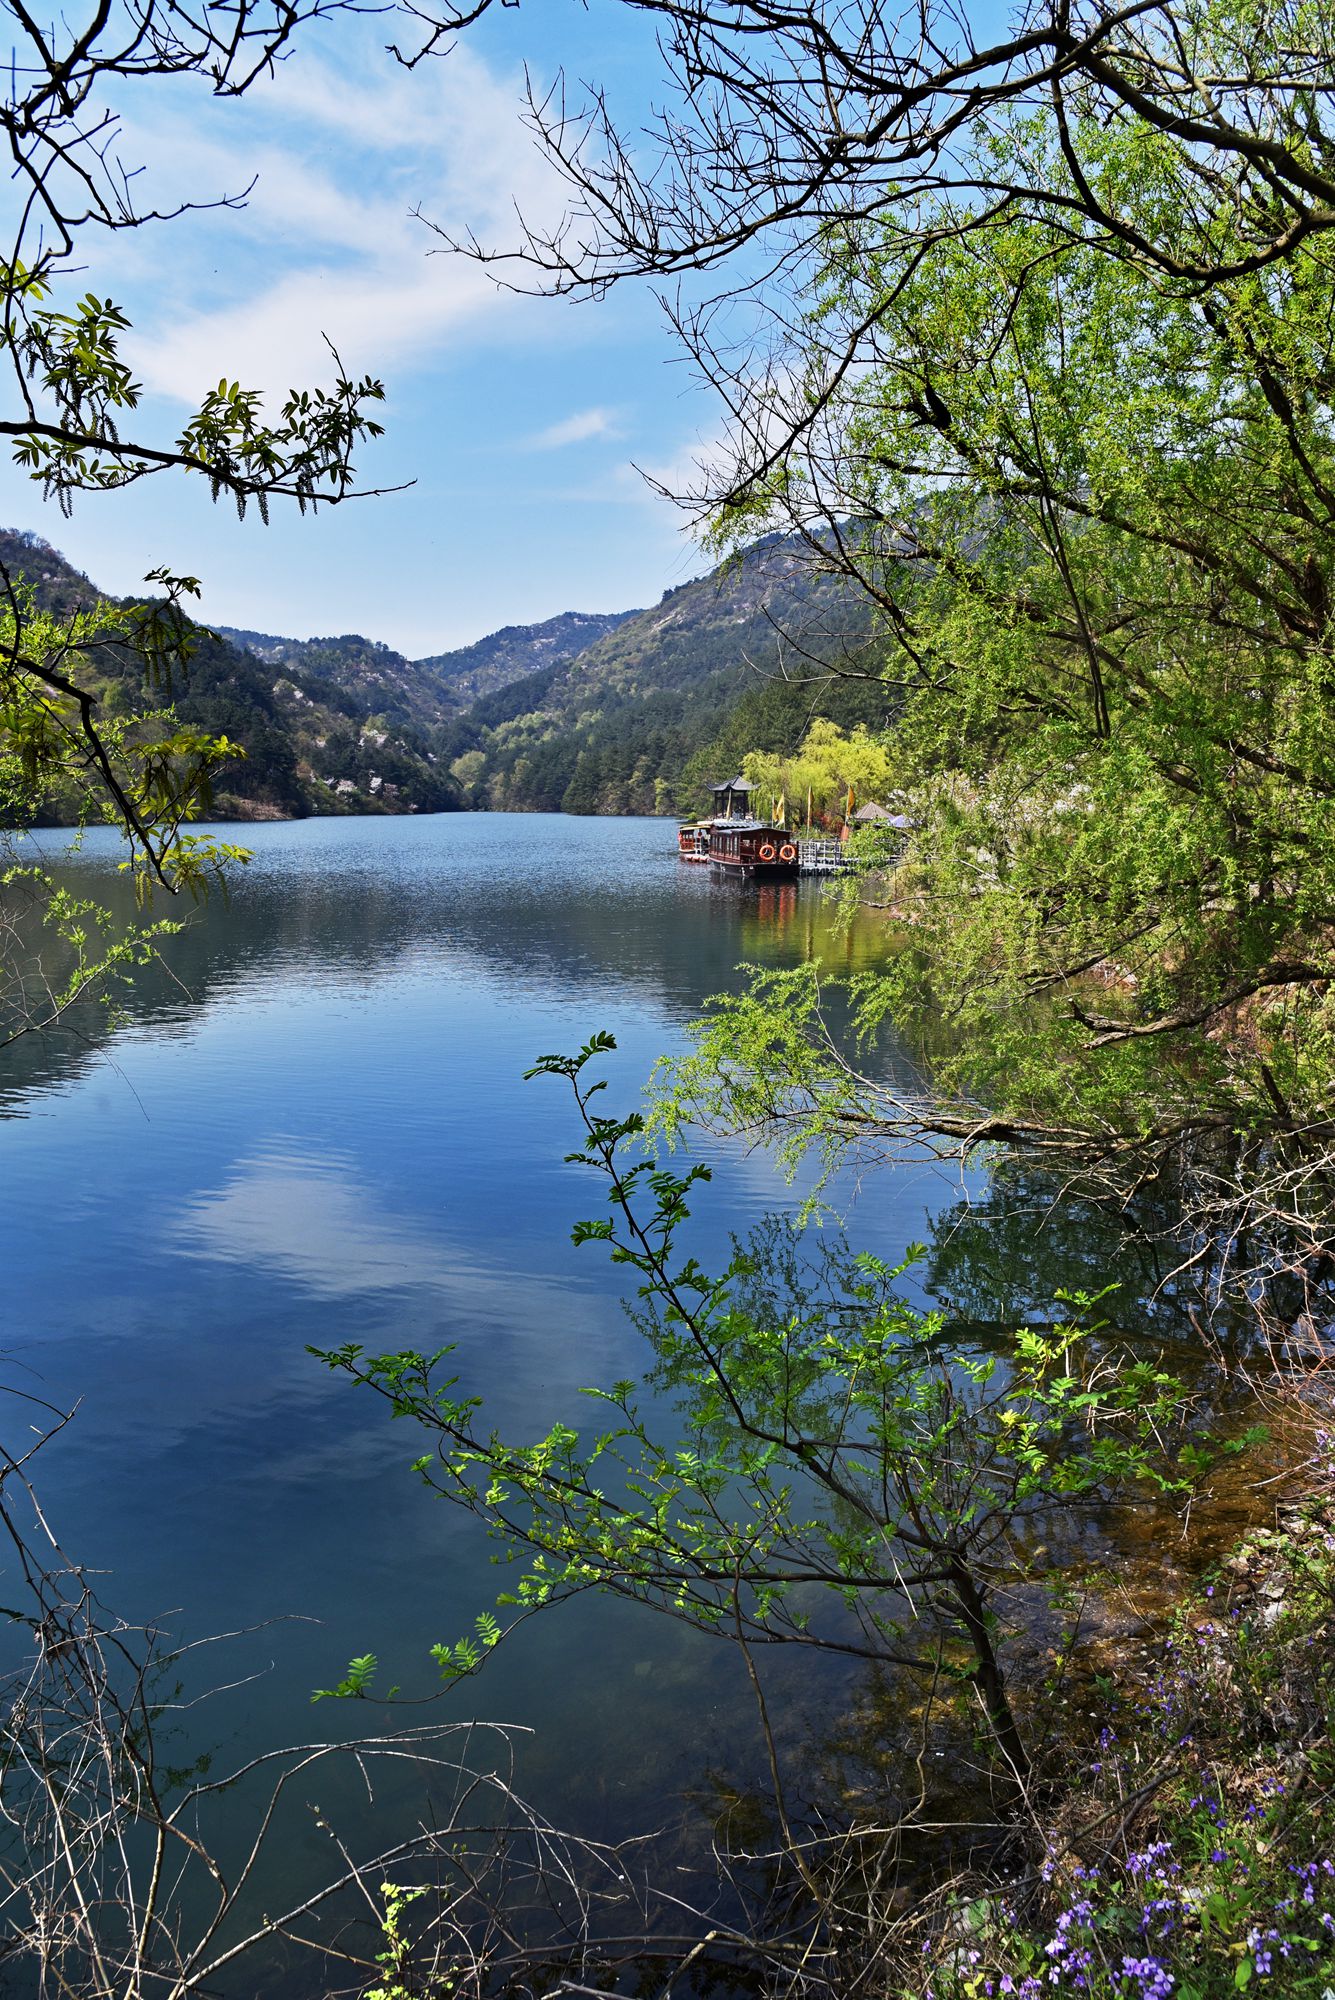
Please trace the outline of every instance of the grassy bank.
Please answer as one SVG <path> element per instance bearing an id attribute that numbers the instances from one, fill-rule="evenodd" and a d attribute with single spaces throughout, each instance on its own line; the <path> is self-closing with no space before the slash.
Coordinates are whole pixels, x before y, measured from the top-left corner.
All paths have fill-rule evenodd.
<path id="1" fill-rule="evenodd" d="M 918 1963 L 902 1959 L 897 1991 L 916 2000 L 1024 2000 L 1077 1995 L 1086 2000 L 1219 2000 L 1249 1989 L 1318 2000 L 1335 1986 L 1335 1428 L 1308 1426 L 1306 1454 L 1270 1527 L 1251 1533 L 1179 1607 L 1166 1631 L 1089 1683 L 1087 1708 L 1098 1731 L 1031 1801 L 1028 1834 L 1004 1878 L 953 1884 L 948 1898 L 922 1913 Z"/>

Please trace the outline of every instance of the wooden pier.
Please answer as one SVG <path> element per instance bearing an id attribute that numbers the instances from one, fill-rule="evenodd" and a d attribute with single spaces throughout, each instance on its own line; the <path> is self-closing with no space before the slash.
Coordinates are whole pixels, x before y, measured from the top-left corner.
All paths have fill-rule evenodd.
<path id="1" fill-rule="evenodd" d="M 844 843 L 837 838 L 798 838 L 796 842 L 798 853 L 798 874 L 833 875 L 848 872 L 852 866 Z"/>

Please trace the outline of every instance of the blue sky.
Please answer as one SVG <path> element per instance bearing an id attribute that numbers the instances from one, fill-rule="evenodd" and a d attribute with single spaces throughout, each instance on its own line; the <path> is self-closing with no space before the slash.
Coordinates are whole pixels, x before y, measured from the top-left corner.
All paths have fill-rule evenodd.
<path id="1" fill-rule="evenodd" d="M 115 100 L 124 123 L 121 158 L 144 167 L 140 198 L 209 200 L 259 180 L 243 209 L 196 214 L 112 239 L 85 239 L 79 285 L 116 298 L 136 322 L 125 351 L 148 392 L 139 429 L 169 438 L 204 389 L 223 375 L 274 393 L 328 374 L 327 333 L 350 369 L 384 377 L 387 437 L 361 454 L 364 483 L 411 488 L 305 517 L 276 508 L 267 530 L 253 513 L 243 523 L 184 477 L 164 474 L 119 495 L 80 497 L 68 521 L 7 460 L 0 464 L 0 521 L 41 532 L 106 590 L 129 593 L 159 563 L 202 577 L 206 618 L 300 636 L 358 630 L 416 656 L 466 643 L 495 628 L 571 609 L 611 611 L 654 602 L 664 589 L 707 567 L 673 507 L 654 496 L 634 468 L 683 479 L 718 429 L 717 409 L 692 379 L 649 291 L 627 287 L 598 303 L 517 298 L 501 293 L 478 267 L 441 253 L 413 208 L 494 242 L 514 238 L 513 207 L 553 216 L 562 196 L 519 121 L 523 67 L 601 82 L 634 120 L 650 105 L 659 68 L 648 24 L 617 0 L 496 10 L 449 55 L 406 73 L 383 50 L 400 24 L 392 15 L 315 24 L 276 78 L 235 103 L 218 102 L 192 81 L 138 85 Z"/>

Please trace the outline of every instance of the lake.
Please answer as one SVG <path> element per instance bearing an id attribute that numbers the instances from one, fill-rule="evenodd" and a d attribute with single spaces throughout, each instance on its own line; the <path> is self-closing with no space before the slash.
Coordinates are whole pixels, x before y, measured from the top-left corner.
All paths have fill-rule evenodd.
<path id="1" fill-rule="evenodd" d="M 633 1107 L 657 1056 L 680 1048 L 707 995 L 739 985 L 741 961 L 789 966 L 814 951 L 835 969 L 868 962 L 885 947 L 874 917 L 840 930 L 819 882 L 745 889 L 678 862 L 672 826 L 656 821 L 458 815 L 272 824 L 244 830 L 255 859 L 166 949 L 170 971 L 138 979 L 116 1032 L 23 1041 L 6 1054 L 1 1103 L 7 1380 L 79 1412 L 40 1464 L 40 1492 L 67 1547 L 99 1572 L 105 1601 L 184 1637 L 263 1626 L 207 1660 L 205 1680 L 257 1676 L 181 1721 L 183 1740 L 228 1758 L 348 1725 L 346 1706 L 309 1704 L 356 1653 L 380 1656 L 380 1685 L 423 1697 L 437 1685 L 427 1648 L 465 1634 L 502 1585 L 477 1528 L 428 1495 L 408 1469 L 422 1439 L 306 1352 L 357 1340 L 372 1350 L 456 1346 L 458 1372 L 503 1432 L 525 1438 L 590 1418 L 580 1388 L 640 1371 L 638 1340 L 623 1311 L 624 1273 L 568 1239 L 573 1221 L 602 1208 L 602 1186 L 562 1158 L 578 1140 L 568 1093 L 552 1080 L 522 1081 L 534 1059 L 608 1029 L 618 1040 L 610 1102 Z M 601 1835 L 652 1825 L 682 1792 L 747 1781 L 759 1757 L 749 1696 L 732 1649 L 629 1605 L 584 1599 L 533 1622 L 442 1702 L 447 1710 L 526 1726 L 518 1788 Z M 991 1227 L 985 1182 L 926 1167 L 883 1172 L 832 1191 L 858 1246 L 897 1261 L 911 1242 L 935 1237 L 935 1260 L 916 1284 L 986 1317 L 1024 1310 L 1036 1226 Z M 697 1202 L 690 1246 L 707 1266 L 726 1258 L 731 1236 L 800 1201 L 762 1154 L 710 1145 L 716 1177 Z M 830 1731 L 840 1695 L 796 1655 L 774 1667 L 787 1731 Z M 117 842 L 98 832 L 65 871 L 86 893 L 125 903 Z M 1056 1283 L 1099 1278 L 1097 1238 L 1077 1229 L 1054 1247 Z M 355 1705 L 358 1730 L 396 1718 L 375 1702 Z"/>

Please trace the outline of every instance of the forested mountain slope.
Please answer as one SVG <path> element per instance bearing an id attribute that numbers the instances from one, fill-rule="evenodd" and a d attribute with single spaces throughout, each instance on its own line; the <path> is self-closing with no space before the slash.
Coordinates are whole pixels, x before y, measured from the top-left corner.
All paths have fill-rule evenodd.
<path id="1" fill-rule="evenodd" d="M 218 635 L 201 632 L 187 671 L 169 688 L 147 688 L 136 661 L 113 648 L 100 652 L 92 680 L 103 714 L 111 718 L 145 713 L 170 702 L 181 721 L 233 739 L 247 755 L 221 772 L 214 806 L 220 818 L 299 817 L 311 812 L 445 810 L 460 804 L 459 790 L 438 767 L 425 732 L 400 706 L 391 713 L 378 684 L 336 680 L 288 666 L 281 672 Z M 22 576 L 34 589 L 39 607 L 62 616 L 92 607 L 104 593 L 39 536 L 0 529 L 0 558 L 12 577 Z M 67 800 L 51 799 L 43 815 L 57 821 L 66 816 Z"/>
<path id="2" fill-rule="evenodd" d="M 232 627 L 220 627 L 221 635 L 233 645 L 305 686 L 315 686 L 371 714 L 426 730 L 456 714 L 466 703 L 424 667 L 381 642 L 356 634 L 318 637 L 302 640 Z"/>
<path id="3" fill-rule="evenodd" d="M 869 601 L 838 579 L 816 575 L 793 543 L 772 537 L 706 576 L 669 591 L 658 605 L 626 619 L 569 663 L 544 670 L 483 699 L 439 732 L 435 743 L 469 804 L 499 810 L 562 810 L 578 813 L 666 812 L 695 806 L 699 782 L 712 774 L 717 758 L 738 760 L 730 720 L 740 706 L 747 748 L 785 748 L 799 740 L 813 707 L 842 721 L 882 719 L 885 690 L 864 680 L 830 681 L 820 675 L 820 662 L 867 668 L 871 621 Z"/>
<path id="4" fill-rule="evenodd" d="M 247 757 L 223 772 L 215 799 L 218 816 L 248 818 L 345 811 L 562 810 L 577 813 L 649 813 L 696 809 L 704 783 L 729 774 L 747 751 L 795 749 L 814 712 L 847 724 L 886 720 L 886 690 L 865 672 L 874 665 L 868 601 L 841 580 L 815 574 L 792 543 L 770 538 L 714 572 L 671 590 L 652 609 L 620 615 L 565 613 L 537 625 L 505 628 L 467 648 L 416 662 L 361 634 L 301 640 L 238 627 L 206 634 L 170 697 L 180 719 L 241 743 Z M 12 573 L 27 575 L 43 607 L 65 613 L 96 602 L 95 586 L 39 537 L 0 531 L 0 554 Z M 167 697 L 145 689 L 133 661 L 111 657 L 100 694 L 109 714 L 144 711 Z M 820 662 L 855 671 L 851 678 L 821 676 Z"/>
<path id="5" fill-rule="evenodd" d="M 536 624 L 503 627 L 469 646 L 414 661 L 381 642 L 358 634 L 298 639 L 245 628 L 220 627 L 221 635 L 240 649 L 269 664 L 337 689 L 379 715 L 428 729 L 462 712 L 472 703 L 513 683 L 572 658 L 636 613 L 601 614 L 565 612 Z"/>

